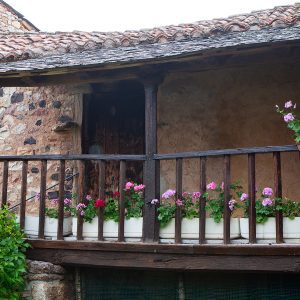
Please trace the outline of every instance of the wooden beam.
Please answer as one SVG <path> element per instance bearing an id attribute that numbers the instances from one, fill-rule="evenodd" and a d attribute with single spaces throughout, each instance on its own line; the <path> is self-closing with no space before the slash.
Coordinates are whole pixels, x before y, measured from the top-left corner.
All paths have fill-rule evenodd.
<path id="1" fill-rule="evenodd" d="M 207 255 L 194 255 L 172 254 L 125 252 L 107 252 L 83 250 L 43 249 L 29 249 L 27 253 L 27 258 L 30 259 L 50 262 L 56 264 L 68 266 L 111 267 L 124 268 L 147 269 L 179 270 L 192 271 L 250 271 L 283 272 L 300 273 L 299 257 L 294 256 L 290 257 L 280 256 L 239 256 Z"/>
<path id="2" fill-rule="evenodd" d="M 202 245 L 198 244 L 169 244 L 147 243 L 106 242 L 90 241 L 64 241 L 52 240 L 30 239 L 28 241 L 34 249 L 48 249 L 81 250 L 115 252 L 128 252 L 149 253 L 174 254 L 197 255 L 209 255 L 252 256 L 296 256 L 300 257 L 300 244 L 226 244 L 228 245 L 220 244 L 206 244 Z"/>

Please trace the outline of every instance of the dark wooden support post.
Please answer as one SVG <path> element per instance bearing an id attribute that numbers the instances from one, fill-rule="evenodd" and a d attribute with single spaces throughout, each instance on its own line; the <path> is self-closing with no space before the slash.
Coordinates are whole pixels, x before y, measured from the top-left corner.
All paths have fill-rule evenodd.
<path id="1" fill-rule="evenodd" d="M 118 237 L 118 241 L 120 242 L 124 242 L 124 237 L 125 217 L 125 194 L 124 187 L 125 189 L 126 171 L 126 162 L 124 161 L 120 161 L 120 165 L 119 184 L 119 190 L 120 194 L 119 201 L 119 218 Z"/>
<path id="2" fill-rule="evenodd" d="M 8 177 L 9 161 L 4 161 L 3 164 L 3 172 L 2 189 L 2 206 L 6 205 L 7 203 L 7 195 L 8 181 Z"/>
<path id="3" fill-rule="evenodd" d="M 101 160 L 98 164 L 99 166 L 99 189 L 98 194 L 100 199 L 105 200 L 105 162 Z M 104 207 L 99 207 L 98 210 L 98 239 L 99 241 L 103 241 L 104 240 L 103 233 L 104 212 Z"/>
<path id="4" fill-rule="evenodd" d="M 144 83 L 145 96 L 145 140 L 146 160 L 144 166 L 144 182 L 146 187 L 145 190 L 145 203 L 143 221 L 143 238 L 144 242 L 152 242 L 158 240 L 158 234 L 159 230 L 157 228 L 159 225 L 156 216 L 156 209 L 155 205 L 150 205 L 152 199 L 156 199 L 158 187 L 155 186 L 157 181 L 156 176 L 158 176 L 156 169 L 156 164 L 154 159 L 154 155 L 157 151 L 157 99 L 158 81 L 153 79 L 154 80 L 146 80 L 142 83 Z"/>
<path id="5" fill-rule="evenodd" d="M 176 201 L 178 200 L 182 201 L 182 160 L 183 159 L 179 158 L 177 159 L 176 160 Z M 175 243 L 180 243 L 182 242 L 181 235 L 181 231 L 182 213 L 182 209 L 181 205 L 176 205 L 175 220 Z"/>
<path id="6" fill-rule="evenodd" d="M 280 152 L 275 152 L 273 153 L 274 167 L 274 194 L 275 198 L 282 198 L 282 189 L 281 168 L 281 161 Z M 283 243 L 283 219 L 282 212 L 278 211 L 276 211 L 276 243 Z"/>
<path id="7" fill-rule="evenodd" d="M 223 240 L 224 244 L 226 244 L 230 243 L 230 226 L 231 212 L 229 207 L 230 195 L 230 156 L 225 154 L 224 159 L 224 217 Z"/>
<path id="8" fill-rule="evenodd" d="M 249 242 L 252 243 L 256 243 L 256 210 L 255 206 L 256 202 L 256 188 L 255 167 L 255 154 L 248 154 L 248 184 L 249 206 Z"/>
<path id="9" fill-rule="evenodd" d="M 60 160 L 60 168 L 59 187 L 59 194 L 58 213 L 58 219 L 57 238 L 59 240 L 63 240 L 63 233 L 64 213 L 64 205 L 65 191 L 64 187 L 65 183 L 65 160 Z"/>
<path id="10" fill-rule="evenodd" d="M 42 160 L 41 163 L 41 174 L 40 187 L 39 204 L 40 202 L 39 209 L 39 221 L 38 238 L 40 239 L 44 239 L 45 237 L 44 231 L 45 223 L 45 210 L 46 190 L 47 170 L 47 160 Z"/>
<path id="11" fill-rule="evenodd" d="M 87 170 L 86 166 L 87 162 L 85 161 L 80 161 L 79 174 L 79 189 L 77 203 L 85 203 L 86 201 L 86 168 Z M 77 240 L 83 240 L 83 216 L 81 216 L 80 211 L 79 211 L 77 215 Z"/>
<path id="12" fill-rule="evenodd" d="M 200 160 L 200 194 L 201 192 L 199 207 L 199 243 L 201 244 L 205 243 L 205 234 L 206 216 L 205 208 L 206 204 L 206 200 L 204 196 L 203 196 L 206 191 L 206 157 L 201 157 Z"/>
<path id="13" fill-rule="evenodd" d="M 28 161 L 23 161 L 22 170 L 22 181 L 21 192 L 20 211 L 20 225 L 21 229 L 24 229 L 25 227 L 25 221 L 26 203 L 27 185 L 27 179 L 28 165 Z"/>

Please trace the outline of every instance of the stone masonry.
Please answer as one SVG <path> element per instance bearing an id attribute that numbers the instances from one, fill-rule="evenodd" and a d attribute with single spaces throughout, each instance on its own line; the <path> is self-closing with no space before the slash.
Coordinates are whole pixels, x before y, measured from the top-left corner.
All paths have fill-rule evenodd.
<path id="1" fill-rule="evenodd" d="M 27 260 L 28 268 L 28 272 L 26 276 L 27 284 L 25 291 L 24 291 L 22 299 L 27 300 L 71 300 L 75 299 L 75 292 L 74 279 L 71 271 L 68 271 L 62 267 L 58 265 L 54 265 L 50 263 L 38 261 Z"/>

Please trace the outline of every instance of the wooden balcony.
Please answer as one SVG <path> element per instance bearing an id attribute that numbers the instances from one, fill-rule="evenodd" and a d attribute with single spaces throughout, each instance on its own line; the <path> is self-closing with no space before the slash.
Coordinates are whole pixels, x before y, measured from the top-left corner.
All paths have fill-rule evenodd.
<path id="1" fill-rule="evenodd" d="M 265 243 L 258 242 L 256 236 L 256 211 L 255 206 L 256 196 L 256 166 L 255 159 L 257 155 L 273 154 L 274 189 L 275 197 L 282 197 L 281 155 L 285 152 L 298 152 L 297 145 L 261 147 L 162 154 L 154 154 L 153 158 L 149 160 L 145 155 L 45 155 L 21 156 L 1 156 L 0 160 L 3 164 L 2 195 L 2 205 L 6 205 L 9 177 L 9 162 L 22 161 L 22 183 L 20 199 L 20 228 L 25 228 L 28 162 L 33 161 L 41 161 L 40 184 L 39 217 L 38 233 L 37 237 L 28 239 L 33 248 L 28 251 L 28 257 L 37 260 L 43 260 L 64 265 L 114 267 L 133 268 L 189 270 L 262 271 L 276 271 L 299 272 L 300 244 L 285 243 L 283 235 L 283 218 L 280 212 L 276 212 L 276 240 Z M 214 244 L 205 238 L 206 202 L 205 197 L 200 197 L 199 206 L 199 238 L 191 243 L 183 243 L 181 232 L 182 211 L 180 206 L 176 206 L 175 221 L 175 238 L 173 242 L 166 244 L 159 237 L 159 225 L 157 217 L 156 207 L 150 204 L 152 199 L 160 197 L 160 163 L 164 160 L 176 160 L 176 196 L 180 199 L 183 189 L 183 160 L 188 159 L 200 159 L 199 175 L 200 179 L 200 192 L 204 193 L 206 189 L 206 158 L 213 159 L 217 157 L 223 159 L 224 203 L 223 224 L 223 239 Z M 77 235 L 71 238 L 65 238 L 63 234 L 64 210 L 64 189 L 66 164 L 70 162 L 79 162 L 79 182 L 78 191 L 81 199 L 86 198 L 86 180 L 87 176 L 86 167 L 88 161 L 92 161 L 99 166 L 98 190 L 100 198 L 105 196 L 105 163 L 111 161 L 119 161 L 119 219 L 117 240 L 105 240 L 103 233 L 103 209 L 99 208 L 98 213 L 98 236 L 93 240 L 85 240 L 83 236 L 83 217 L 78 213 Z M 230 199 L 231 170 L 230 165 L 232 157 L 237 155 L 246 156 L 248 160 L 248 190 L 250 203 L 249 212 L 249 240 L 231 239 L 230 234 L 230 225 L 231 213 L 228 206 Z M 144 167 L 145 201 L 143 212 L 143 234 L 141 240 L 133 242 L 126 241 L 124 232 L 125 214 L 125 202 L 124 188 L 126 180 L 126 164 L 130 161 L 136 161 L 143 162 Z M 47 164 L 50 160 L 59 162 L 60 175 L 59 180 L 58 222 L 56 238 L 50 240 L 45 237 L 45 214 L 47 183 Z"/>

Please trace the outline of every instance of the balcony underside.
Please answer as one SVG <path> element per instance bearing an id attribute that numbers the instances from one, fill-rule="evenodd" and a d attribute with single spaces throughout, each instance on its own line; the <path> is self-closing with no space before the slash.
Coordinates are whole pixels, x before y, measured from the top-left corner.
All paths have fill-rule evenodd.
<path id="1" fill-rule="evenodd" d="M 67 266 L 113 267 L 120 268 L 149 269 L 179 270 L 194 271 L 214 271 L 275 272 L 300 272 L 300 245 L 291 245 L 287 244 L 275 245 L 252 245 L 248 244 L 244 245 L 239 244 L 223 245 L 175 245 L 148 243 L 91 242 L 85 241 L 62 241 L 28 240 L 33 247 L 28 252 L 29 259 L 46 261 Z"/>

